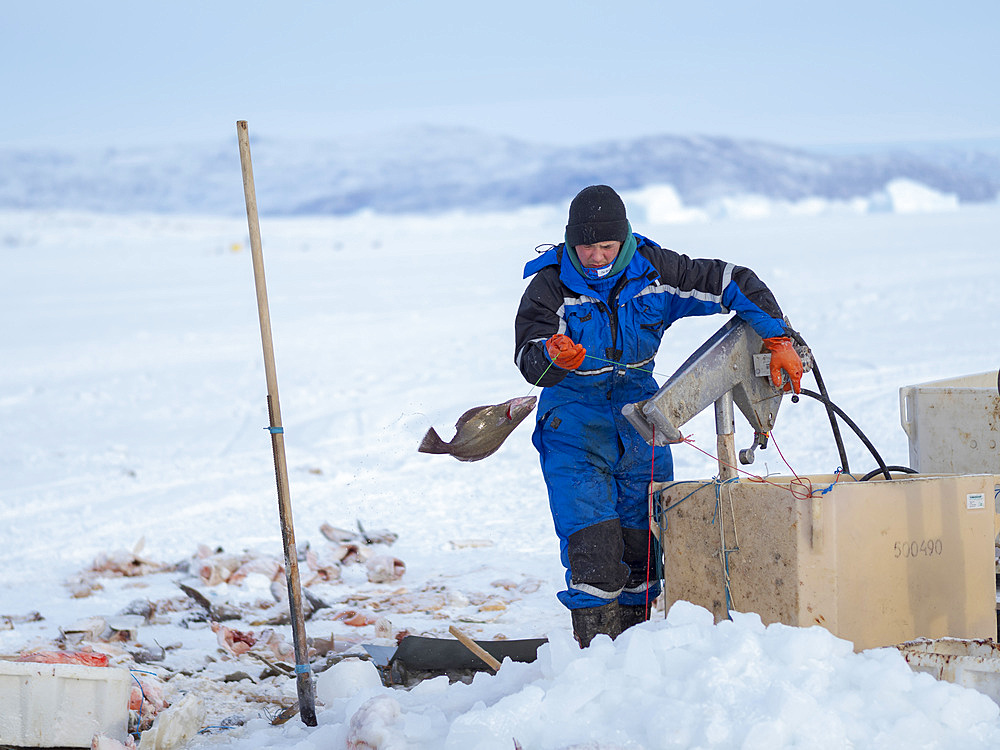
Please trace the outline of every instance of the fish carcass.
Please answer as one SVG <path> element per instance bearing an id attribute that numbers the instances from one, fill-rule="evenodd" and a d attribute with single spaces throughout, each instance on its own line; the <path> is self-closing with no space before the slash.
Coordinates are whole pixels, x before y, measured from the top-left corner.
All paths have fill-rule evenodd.
<path id="1" fill-rule="evenodd" d="M 536 396 L 514 397 L 501 404 L 475 407 L 465 412 L 456 422 L 456 433 L 453 439 L 447 443 L 442 440 L 433 427 L 428 430 L 418 448 L 419 452 L 451 455 L 461 461 L 471 462 L 483 459 L 497 451 L 507 437 L 533 410 L 537 401 Z"/>

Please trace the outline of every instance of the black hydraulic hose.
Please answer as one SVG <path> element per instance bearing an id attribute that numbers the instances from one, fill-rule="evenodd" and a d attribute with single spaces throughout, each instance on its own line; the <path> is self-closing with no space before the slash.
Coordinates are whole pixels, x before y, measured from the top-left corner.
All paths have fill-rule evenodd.
<path id="1" fill-rule="evenodd" d="M 837 446 L 843 472 L 849 474 L 850 470 L 847 456 L 839 426 L 835 413 L 836 409 L 830 400 L 829 395 L 814 355 L 812 361 L 812 372 L 815 378 L 819 391 L 822 396 L 819 400 L 824 403 L 831 426 L 835 442 Z M 794 340 L 801 345 L 808 347 L 801 334 L 788 326 L 787 330 Z"/>
<path id="2" fill-rule="evenodd" d="M 846 415 L 841 408 L 836 405 L 826 396 L 803 388 L 800 393 L 815 399 L 825 404 L 829 410 L 836 412 L 855 433 L 861 440 L 869 450 L 879 466 L 879 471 L 884 474 L 886 480 L 891 480 L 891 476 L 888 468 L 878 452 L 874 446 L 850 417 Z M 845 473 L 849 473 L 845 467 Z"/>
<path id="3" fill-rule="evenodd" d="M 890 471 L 912 474 L 918 474 L 917 470 L 909 467 L 895 465 L 891 465 L 884 468 Z M 867 481 L 878 474 L 882 473 L 882 468 L 876 468 L 863 476 L 859 481 Z"/>

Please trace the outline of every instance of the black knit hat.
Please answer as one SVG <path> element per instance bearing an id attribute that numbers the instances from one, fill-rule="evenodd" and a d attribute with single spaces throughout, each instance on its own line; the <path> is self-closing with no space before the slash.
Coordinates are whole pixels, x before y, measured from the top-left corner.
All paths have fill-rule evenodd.
<path id="1" fill-rule="evenodd" d="M 569 219 L 566 228 L 566 243 L 572 247 L 579 245 L 590 245 L 608 241 L 625 242 L 629 229 L 625 206 L 621 198 L 610 186 L 602 185 L 585 187 L 572 201 L 569 208 Z"/>

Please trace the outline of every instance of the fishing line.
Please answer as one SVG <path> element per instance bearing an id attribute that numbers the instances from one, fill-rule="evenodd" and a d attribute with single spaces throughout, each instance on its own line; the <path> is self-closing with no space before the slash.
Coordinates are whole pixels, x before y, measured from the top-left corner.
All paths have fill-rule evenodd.
<path id="1" fill-rule="evenodd" d="M 587 353 L 583 357 L 594 359 L 598 361 L 623 367 L 627 369 L 636 370 L 665 378 L 669 377 L 666 374 L 636 365 L 629 364 L 614 360 L 603 358 Z M 529 395 L 534 388 L 537 388 L 541 380 L 552 366 L 556 363 L 553 360 L 546 368 L 536 382 L 529 391 Z"/>
<path id="2" fill-rule="evenodd" d="M 536 382 L 531 387 L 525 396 L 526 399 L 539 385 L 539 384 L 549 370 L 554 365 L 554 361 L 549 363 Z M 508 420 L 512 420 L 513 418 L 511 411 L 511 407 L 509 404 L 506 415 Z"/>
<path id="3" fill-rule="evenodd" d="M 529 391 L 527 395 L 530 395 L 531 391 L 538 387 L 540 382 L 544 377 L 549 370 L 556 363 L 552 360 L 542 373 L 534 384 Z"/>
<path id="4" fill-rule="evenodd" d="M 631 369 L 640 371 L 666 378 L 668 376 L 663 373 L 660 373 L 653 370 L 636 365 L 632 365 L 613 360 L 603 358 L 590 354 L 585 354 L 585 358 L 591 358 L 603 362 L 624 367 L 627 369 Z"/>
<path id="5" fill-rule="evenodd" d="M 799 476 L 784 457 L 775 442 L 775 446 L 782 459 L 793 475 L 794 480 L 787 485 L 782 485 L 769 481 L 765 478 L 723 461 L 716 456 L 693 443 L 693 436 L 682 437 L 681 442 L 687 444 L 716 461 L 756 481 L 763 482 L 788 491 L 798 499 L 807 499 L 813 496 L 814 491 L 810 481 Z M 653 370 L 608 359 L 603 358 L 590 354 L 585 354 L 585 356 L 599 361 L 664 377 L 662 373 L 658 373 Z M 529 395 L 534 390 L 555 362 L 551 362 L 529 391 Z M 822 494 L 829 491 L 837 481 L 818 493 Z M 764 434 L 773 441 L 773 432 Z M 648 581 L 649 566 L 647 558 L 647 585 Z M 792 487 L 801 487 L 802 491 L 797 491 Z M 838 481 L 841 473 L 837 471 L 836 475 Z M 650 470 L 656 470 L 654 465 Z M 510 414 L 508 408 L 508 419 Z M 804 496 L 800 492 L 805 492 Z"/>

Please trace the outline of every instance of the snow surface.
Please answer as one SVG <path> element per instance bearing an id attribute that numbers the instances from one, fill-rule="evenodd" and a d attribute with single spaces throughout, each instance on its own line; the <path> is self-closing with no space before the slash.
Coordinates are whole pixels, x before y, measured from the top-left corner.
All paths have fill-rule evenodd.
<path id="1" fill-rule="evenodd" d="M 408 691 L 377 687 L 342 664 L 319 676 L 319 727 L 310 730 L 296 720 L 274 728 L 263 713 L 242 727 L 202 734 L 193 743 L 233 747 L 364 748 L 523 748 L 820 747 L 988 747 L 1000 741 L 999 708 L 981 694 L 910 672 L 894 649 L 856 653 L 820 628 L 764 627 L 750 614 L 714 626 L 704 610 L 682 605 L 618 639 L 579 652 L 571 640 L 568 615 L 554 599 L 563 577 L 529 424 L 519 428 L 496 455 L 472 465 L 415 452 L 430 425 L 445 433 L 465 409 L 530 392 L 512 363 L 512 319 L 524 284 L 520 271 L 539 243 L 560 241 L 565 207 L 525 209 L 514 213 L 272 220 L 262 204 L 264 249 L 297 542 L 321 548 L 320 525 L 394 530 L 400 539 L 386 550 L 407 564 L 402 581 L 371 584 L 357 568 L 345 568 L 342 581 L 316 587 L 323 599 L 345 602 L 356 593 L 389 604 L 416 597 L 414 607 L 382 607 L 383 629 L 442 635 L 456 622 L 473 638 L 549 637 L 535 664 L 505 664 L 497 676 L 479 675 L 471 686 L 434 680 Z M 143 545 L 142 557 L 171 562 L 192 558 L 200 545 L 281 557 L 258 322 L 245 222 L 239 219 L 1 212 L 3 363 L 0 375 L 0 619 L 38 611 L 45 619 L 0 629 L 0 655 L 45 643 L 82 617 L 114 615 L 139 596 L 154 599 L 178 594 L 176 573 L 112 579 L 86 597 L 72 598 L 64 585 L 100 556 Z M 765 280 L 813 349 L 834 400 L 859 423 L 889 463 L 907 463 L 907 442 L 898 421 L 899 386 L 996 369 L 996 312 L 1000 307 L 1000 207 L 958 206 L 897 185 L 893 196 L 915 212 L 871 214 L 852 210 L 774 211 L 758 221 L 651 214 L 634 228 L 677 250 L 747 264 Z M 783 408 L 773 438 L 798 473 L 830 473 L 839 460 L 819 405 L 806 400 Z M 211 629 L 172 621 L 139 632 L 146 642 L 183 644 L 171 656 L 175 663 L 203 663 L 207 652 L 231 672 L 240 664 L 219 655 Z M 718 316 L 679 322 L 665 338 L 656 369 L 662 380 L 725 321 Z M 686 445 L 674 449 L 677 477 L 708 478 L 716 472 L 712 460 Z M 352 629 L 333 619 L 309 622 L 309 635 L 376 641 L 375 625 Z M 711 414 L 688 424 L 697 444 L 710 452 L 715 442 Z M 845 436 L 855 473 L 874 467 L 859 441 Z M 756 472 L 788 470 L 771 449 L 757 454 Z M 267 596 L 268 580 L 258 574 L 238 592 Z M 738 419 L 737 445 L 750 445 L 750 429 Z M 213 597 L 238 590 L 223 583 L 210 588 Z"/>

